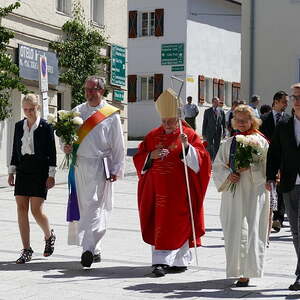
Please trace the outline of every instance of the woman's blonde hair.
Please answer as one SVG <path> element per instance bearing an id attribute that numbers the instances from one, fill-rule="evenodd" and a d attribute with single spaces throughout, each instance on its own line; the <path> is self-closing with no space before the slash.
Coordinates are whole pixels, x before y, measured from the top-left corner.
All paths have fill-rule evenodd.
<path id="1" fill-rule="evenodd" d="M 237 130 L 234 118 L 235 117 L 237 113 L 243 113 L 248 115 L 251 120 L 251 122 L 252 124 L 250 129 L 259 129 L 260 126 L 262 122 L 259 118 L 256 117 L 253 110 L 250 106 L 246 105 L 238 105 L 234 110 L 233 114 L 232 125 L 233 128 Z"/>
<path id="2" fill-rule="evenodd" d="M 38 106 L 39 108 L 40 103 L 39 98 L 38 96 L 32 93 L 28 93 L 30 94 L 25 95 L 22 100 L 22 104 L 27 103 L 28 103 L 34 106 Z"/>

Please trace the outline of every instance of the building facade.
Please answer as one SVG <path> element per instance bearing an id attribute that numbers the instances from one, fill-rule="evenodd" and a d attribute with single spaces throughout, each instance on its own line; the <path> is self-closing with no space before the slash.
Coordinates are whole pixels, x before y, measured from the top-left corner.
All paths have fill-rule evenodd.
<path id="1" fill-rule="evenodd" d="M 154 0 L 150 2 L 146 0 L 128 0 L 129 19 L 128 48 L 128 129 L 130 138 L 142 137 L 152 128 L 159 125 L 160 121 L 155 110 L 154 101 L 163 90 L 172 86 L 172 75 L 184 81 L 184 85 L 181 96 L 184 102 L 187 96 L 192 96 L 194 104 L 198 104 L 200 111 L 199 117 L 197 117 L 197 130 L 201 132 L 203 111 L 211 105 L 212 96 L 218 96 L 224 103 L 225 108 L 231 106 L 232 101 L 240 98 L 240 71 L 241 49 L 240 45 L 241 33 L 241 4 L 237 1 L 215 0 Z M 178 90 L 178 84 L 174 81 L 174 88 Z"/>
<path id="2" fill-rule="evenodd" d="M 23 0 L 20 7 L 11 14 L 5 18 L 0 19 L 1 25 L 12 30 L 15 34 L 15 38 L 11 40 L 9 52 L 19 66 L 20 70 L 20 75 L 29 90 L 39 94 L 39 83 L 37 67 L 40 54 L 46 55 L 48 64 L 49 92 L 48 90 L 49 112 L 54 113 L 60 109 L 71 109 L 71 88 L 58 82 L 59 71 L 57 57 L 49 48 L 49 42 L 56 41 L 60 38 L 62 33 L 61 29 L 62 25 L 72 17 L 72 0 Z M 104 29 L 105 34 L 108 36 L 109 48 L 113 45 L 117 46 L 127 53 L 127 2 L 122 0 L 88 0 L 81 2 L 86 18 L 90 25 L 97 29 Z M 15 123 L 23 117 L 22 113 L 21 104 L 22 94 L 17 91 L 13 91 L 11 96 L 13 115 L 11 119 L 0 122 L 1 145 L 0 143 L 0 169 L 2 174 L 6 172 L 6 167 L 9 163 L 11 154 L 12 142 L 12 137 Z M 109 94 L 107 98 L 113 105 L 118 106 L 121 110 L 121 117 L 124 128 L 125 138 L 127 138 L 127 107 L 126 76 L 124 75 L 124 84 L 112 85 L 114 91 L 118 91 L 123 90 L 117 101 L 113 93 Z M 0 0 L 1 7 L 5 7 L 14 2 L 13 0 Z M 110 53 L 109 49 L 102 49 L 108 53 Z M 124 65 L 125 71 L 128 66 Z M 105 80 L 111 81 L 110 77 Z"/>
<path id="3" fill-rule="evenodd" d="M 294 83 L 300 81 L 300 40 L 297 38 L 299 34 L 299 26 L 298 17 L 300 13 L 300 0 L 294 0 L 285 1 L 277 0 L 266 0 L 262 1 L 256 0 L 243 1 L 242 10 L 242 77 L 241 75 L 242 88 L 241 92 L 243 98 L 247 99 L 253 94 L 257 94 L 261 96 L 262 102 L 271 105 L 275 93 L 280 90 L 289 91 L 289 87 Z"/>

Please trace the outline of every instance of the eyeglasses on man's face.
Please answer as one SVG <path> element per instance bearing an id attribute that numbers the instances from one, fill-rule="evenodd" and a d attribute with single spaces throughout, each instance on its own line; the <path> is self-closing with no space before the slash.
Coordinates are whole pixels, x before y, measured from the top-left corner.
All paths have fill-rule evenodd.
<path id="1" fill-rule="evenodd" d="M 296 101 L 296 100 L 300 100 L 300 95 L 296 96 L 297 95 L 292 95 L 288 97 L 291 98 L 289 99 Z"/>
<path id="2" fill-rule="evenodd" d="M 85 87 L 85 91 L 92 92 L 93 92 L 101 90 L 100 88 L 89 88 Z"/>

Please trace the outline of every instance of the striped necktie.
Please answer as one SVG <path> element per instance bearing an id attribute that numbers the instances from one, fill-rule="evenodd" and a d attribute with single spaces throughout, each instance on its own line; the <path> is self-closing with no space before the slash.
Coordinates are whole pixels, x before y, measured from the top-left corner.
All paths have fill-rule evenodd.
<path id="1" fill-rule="evenodd" d="M 282 113 L 278 112 L 275 114 L 275 117 L 276 127 L 281 118 L 281 114 Z"/>

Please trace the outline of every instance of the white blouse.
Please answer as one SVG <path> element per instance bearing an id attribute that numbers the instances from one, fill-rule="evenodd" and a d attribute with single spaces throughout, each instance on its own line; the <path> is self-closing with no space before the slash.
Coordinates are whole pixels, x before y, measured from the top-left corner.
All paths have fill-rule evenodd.
<path id="1" fill-rule="evenodd" d="M 38 116 L 35 122 L 29 130 L 29 128 L 27 119 L 24 120 L 23 129 L 23 136 L 21 139 L 22 144 L 21 149 L 21 151 L 22 155 L 29 154 L 29 155 L 33 155 L 35 154 L 34 149 L 34 131 L 38 128 L 40 121 L 40 117 Z M 50 166 L 49 169 L 49 177 L 54 177 L 56 172 L 56 167 L 54 166 Z M 16 172 L 16 166 L 12 165 L 10 165 L 8 169 L 8 173 L 11 174 L 15 174 Z"/>

